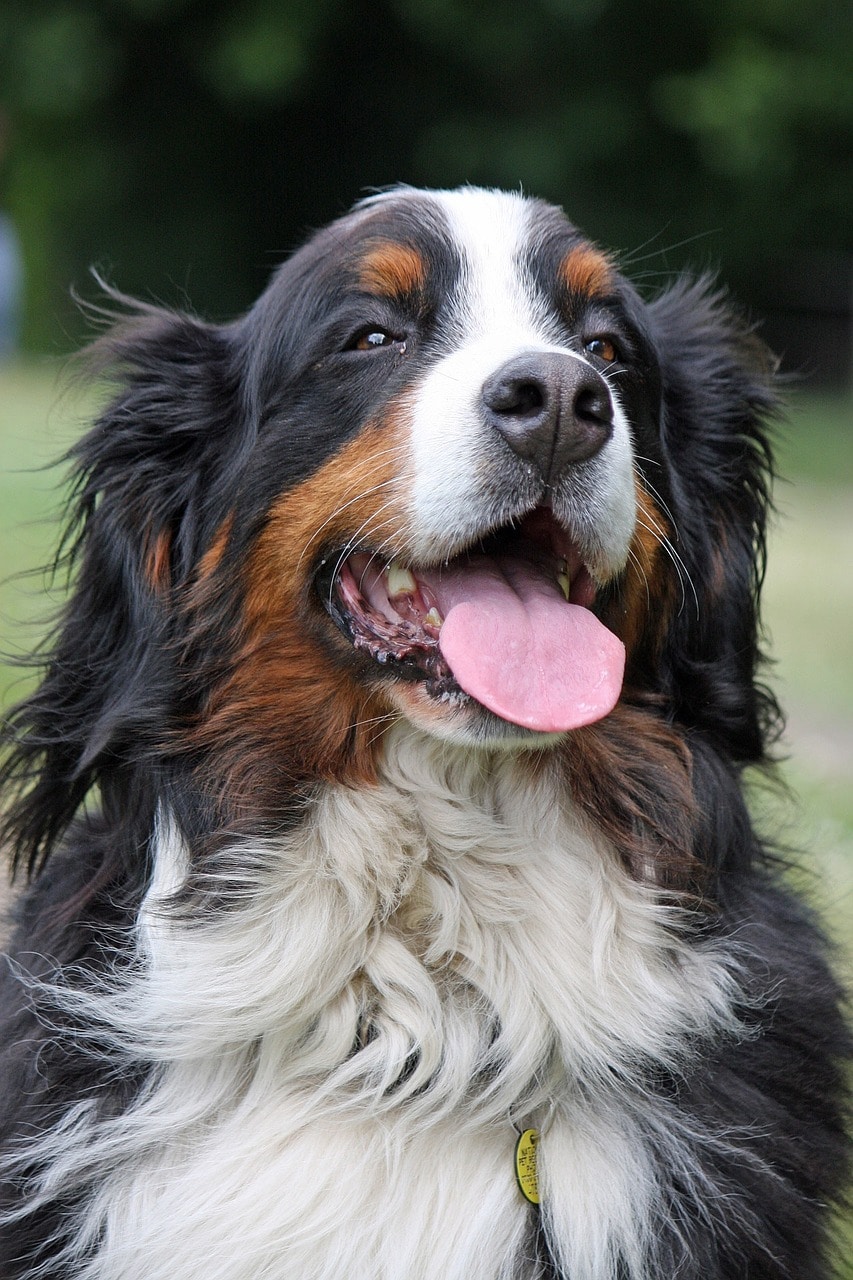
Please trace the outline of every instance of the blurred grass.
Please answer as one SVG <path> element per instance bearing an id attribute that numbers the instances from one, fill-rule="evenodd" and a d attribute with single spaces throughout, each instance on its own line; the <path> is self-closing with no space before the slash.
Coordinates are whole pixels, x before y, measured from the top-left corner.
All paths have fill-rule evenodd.
<path id="1" fill-rule="evenodd" d="M 780 464 L 780 473 L 794 483 L 810 482 L 831 486 L 853 486 L 853 393 L 846 395 L 795 394 L 790 398 L 788 421 L 779 427 L 777 452 Z"/>
<path id="2" fill-rule="evenodd" d="M 770 678 L 790 716 L 783 776 L 800 798 L 798 807 L 760 788 L 754 801 L 761 822 L 789 848 L 802 850 L 802 877 L 840 945 L 840 966 L 853 985 L 853 571 L 853 400 L 802 395 L 793 401 L 789 423 L 780 430 L 777 453 L 782 481 L 776 486 L 777 515 L 771 532 L 764 614 L 775 664 Z M 23 579 L 15 576 L 48 562 L 56 544 L 55 515 L 61 504 L 62 469 L 45 469 L 80 433 L 95 402 L 94 393 L 69 390 L 58 364 L 46 361 L 0 365 L 0 650 L 3 656 L 29 652 L 42 629 L 41 621 L 59 599 L 38 572 Z M 7 661 L 0 660 L 0 702 L 4 707 L 25 692 L 30 679 Z M 853 1221 L 846 1226 L 839 1280 L 853 1280 Z"/>
<path id="3" fill-rule="evenodd" d="M 0 708 L 24 694 L 33 680 L 9 659 L 28 655 L 43 632 L 45 619 L 62 597 L 51 589 L 47 576 L 36 570 L 52 561 L 58 537 L 57 519 L 63 503 L 63 468 L 55 464 L 82 429 L 96 397 L 81 390 L 74 394 L 59 362 L 44 360 L 0 365 Z"/>

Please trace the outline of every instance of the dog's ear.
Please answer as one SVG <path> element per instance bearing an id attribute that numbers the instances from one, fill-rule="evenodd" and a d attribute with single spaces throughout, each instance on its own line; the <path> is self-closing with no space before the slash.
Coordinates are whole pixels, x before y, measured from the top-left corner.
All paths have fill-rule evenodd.
<path id="1" fill-rule="evenodd" d="M 764 573 L 766 529 L 773 465 L 767 424 L 779 410 L 775 381 L 778 363 L 752 329 L 708 280 L 681 280 L 650 304 L 650 316 L 662 370 L 662 445 L 669 464 L 675 526 L 675 551 L 683 564 L 682 601 L 670 633 L 666 658 L 670 695 L 680 722 L 700 730 L 736 761 L 762 760 L 769 735 L 778 723 L 778 709 L 770 694 L 755 679 L 760 662 L 758 597 Z"/>
<path id="2" fill-rule="evenodd" d="M 102 803 L 109 807 L 109 779 L 128 772 L 162 733 L 175 660 L 174 611 L 169 602 L 190 578 L 199 556 L 221 519 L 229 458 L 235 466 L 242 436 L 233 334 L 230 330 L 150 307 L 137 307 L 134 314 L 105 334 L 90 351 L 91 366 L 113 393 L 91 429 L 70 453 L 74 482 L 64 556 L 71 568 L 71 590 L 48 651 L 43 656 L 41 685 L 9 718 L 10 749 L 0 779 L 17 791 L 17 801 L 7 811 L 5 831 L 17 862 L 37 871 L 95 783 L 100 785 Z"/>

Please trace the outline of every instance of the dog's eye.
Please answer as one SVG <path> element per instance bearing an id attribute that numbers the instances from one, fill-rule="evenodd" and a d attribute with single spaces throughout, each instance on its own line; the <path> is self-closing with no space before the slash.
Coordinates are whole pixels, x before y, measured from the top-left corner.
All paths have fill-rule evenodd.
<path id="1" fill-rule="evenodd" d="M 405 340 L 390 331 L 378 328 L 370 328 L 359 333 L 350 344 L 350 349 L 360 351 L 372 351 L 392 346 L 405 350 Z"/>
<path id="2" fill-rule="evenodd" d="M 619 354 L 616 345 L 608 336 L 597 336 L 586 341 L 584 345 L 585 351 L 591 355 L 609 364 L 619 360 Z"/>

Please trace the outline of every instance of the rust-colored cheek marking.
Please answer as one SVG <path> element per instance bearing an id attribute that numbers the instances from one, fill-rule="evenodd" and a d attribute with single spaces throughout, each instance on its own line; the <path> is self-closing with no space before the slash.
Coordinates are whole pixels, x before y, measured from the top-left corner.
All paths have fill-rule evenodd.
<path id="1" fill-rule="evenodd" d="M 359 273 L 359 283 L 368 292 L 390 297 L 399 297 L 418 292 L 424 287 L 428 270 L 423 256 L 415 249 L 409 246 L 389 241 L 381 243 L 370 250 L 362 261 Z"/>
<path id="2" fill-rule="evenodd" d="M 608 256 L 591 244 L 581 244 L 574 247 L 561 262 L 558 272 L 561 281 L 571 293 L 592 297 L 607 294 L 612 291 L 614 279 L 614 268 Z"/>
<path id="3" fill-rule="evenodd" d="M 357 658 L 345 639 L 339 636 L 312 593 L 311 575 L 322 547 L 331 549 L 333 554 L 353 541 L 376 548 L 387 546 L 389 559 L 398 542 L 406 516 L 397 477 L 401 464 L 402 434 L 392 418 L 369 427 L 297 488 L 284 494 L 273 506 L 263 530 L 247 560 L 241 646 L 231 675 L 215 692 L 196 739 L 217 753 L 221 769 L 247 798 L 277 782 L 278 786 L 326 778 L 364 781 L 374 777 L 377 746 L 391 703 L 364 683 Z"/>
<path id="4" fill-rule="evenodd" d="M 656 503 L 640 482 L 635 480 L 637 519 L 623 590 L 623 613 L 620 633 L 629 657 L 643 641 L 651 645 L 653 652 L 657 651 L 662 641 L 671 616 L 673 593 L 671 577 L 665 570 L 665 552 L 662 545 L 672 537 L 672 529 Z"/>

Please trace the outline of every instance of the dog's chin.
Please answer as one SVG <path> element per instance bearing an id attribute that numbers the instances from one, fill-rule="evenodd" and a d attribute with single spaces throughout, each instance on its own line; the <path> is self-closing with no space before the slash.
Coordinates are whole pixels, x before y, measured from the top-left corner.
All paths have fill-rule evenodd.
<path id="1" fill-rule="evenodd" d="M 564 740 L 568 731 L 544 732 L 528 729 L 505 720 L 487 709 L 463 691 L 446 692 L 437 697 L 422 683 L 399 681 L 391 684 L 382 682 L 381 692 L 400 715 L 417 729 L 450 744 L 489 751 L 512 752 L 539 751 L 551 748 Z"/>

